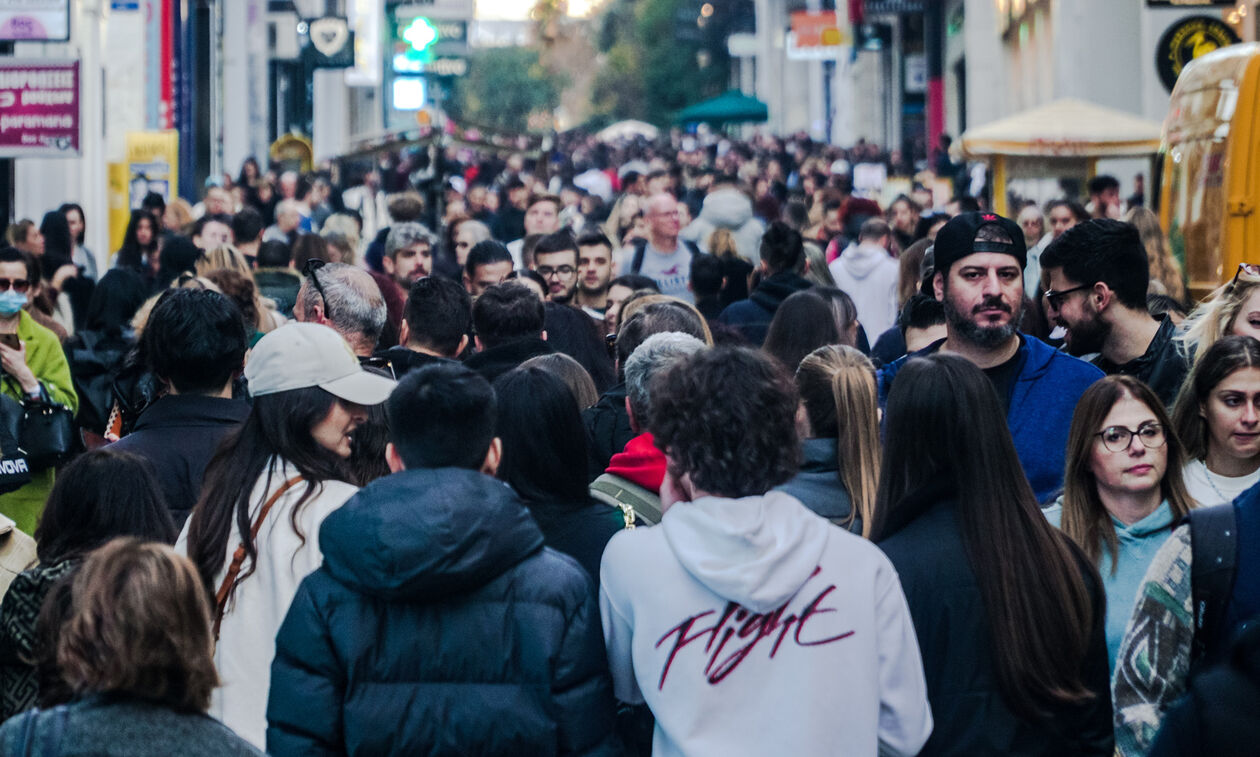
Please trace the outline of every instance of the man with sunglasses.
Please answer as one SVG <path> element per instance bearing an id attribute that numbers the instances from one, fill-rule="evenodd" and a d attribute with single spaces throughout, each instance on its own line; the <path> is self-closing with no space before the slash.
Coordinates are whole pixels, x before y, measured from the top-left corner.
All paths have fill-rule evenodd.
<path id="1" fill-rule="evenodd" d="M 1011 220 L 992 213 L 973 212 L 956 215 L 938 231 L 933 250 L 935 269 L 931 283 L 934 296 L 943 304 L 946 318 L 946 337 L 883 368 L 879 374 L 879 398 L 883 404 L 899 369 L 910 359 L 940 351 L 957 353 L 979 366 L 990 379 L 1007 411 L 1008 424 L 1021 464 L 1039 502 L 1048 501 L 1062 486 L 1067 438 L 1075 406 L 1084 390 L 1103 375 L 1098 369 L 1054 349 L 1039 340 L 1018 333 L 1023 312 L 1026 245 L 1022 229 Z"/>
<path id="2" fill-rule="evenodd" d="M 1146 303 L 1149 280 L 1148 259 L 1137 228 L 1129 224 L 1109 219 L 1093 219 L 1069 229 L 1048 246 L 1041 259 L 1043 271 L 1049 276 L 1050 289 L 1044 294 L 1049 304 L 1049 317 L 1067 330 L 1066 349 L 1075 356 L 1097 354 L 1091 362 L 1105 373 L 1131 375 L 1147 384 L 1170 408 L 1188 372 L 1188 363 L 1173 340 L 1177 326 L 1165 315 L 1157 319 L 1149 314 Z"/>
<path id="3" fill-rule="evenodd" d="M 0 251 L 0 370 L 0 392 L 19 402 L 39 402 L 63 405 L 76 412 L 79 404 L 68 364 L 57 337 L 53 332 L 35 322 L 25 310 L 32 282 L 39 274 L 35 262 L 30 267 L 22 252 L 12 247 L 2 247 Z M 28 534 L 33 532 L 53 482 L 52 468 L 33 473 L 32 481 L 15 491 L 0 496 L 0 512 L 15 521 L 19 529 Z"/>

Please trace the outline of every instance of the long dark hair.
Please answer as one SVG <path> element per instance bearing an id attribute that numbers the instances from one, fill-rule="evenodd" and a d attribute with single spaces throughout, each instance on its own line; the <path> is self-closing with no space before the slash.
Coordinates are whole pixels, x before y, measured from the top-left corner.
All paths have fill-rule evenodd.
<path id="1" fill-rule="evenodd" d="M 59 472 L 34 535 L 40 563 L 50 564 L 81 557 L 117 536 L 130 536 L 173 544 L 178 533 L 160 487 L 148 463 L 138 456 L 106 447 L 83 454 Z"/>
<path id="2" fill-rule="evenodd" d="M 532 505 L 583 505 L 589 497 L 585 473 L 589 445 L 575 397 L 562 380 L 541 367 L 520 367 L 500 376 L 493 384 L 498 406 L 498 435 L 502 441 L 503 449 L 497 475 L 514 488 L 521 497 Z"/>
<path id="3" fill-rule="evenodd" d="M 1119 544 L 1113 522 L 1098 493 L 1097 479 L 1092 469 L 1092 451 L 1101 442 L 1097 435 L 1101 425 L 1116 403 L 1128 396 L 1145 405 L 1165 430 L 1166 469 L 1160 483 L 1161 497 L 1169 503 L 1174 523 L 1180 521 L 1195 505 L 1184 485 L 1182 470 L 1184 462 L 1182 446 L 1161 400 L 1148 386 L 1132 376 L 1111 375 L 1097 381 L 1082 394 L 1075 408 L 1066 449 L 1063 508 L 1061 530 L 1074 540 L 1097 567 L 1100 563 L 1104 547 L 1112 558 L 1112 575 L 1116 573 Z"/>
<path id="4" fill-rule="evenodd" d="M 1187 460 L 1206 460 L 1210 435 L 1207 419 L 1200 415 L 1213 389 L 1237 370 L 1250 367 L 1260 368 L 1260 342 L 1251 336 L 1226 336 L 1213 343 L 1194 365 L 1178 396 L 1172 412 L 1172 424 L 1184 448 Z"/>
<path id="5" fill-rule="evenodd" d="M 81 246 L 84 242 L 86 230 L 86 216 L 81 205 L 74 203 L 64 203 L 59 207 L 58 211 L 64 215 L 71 211 L 77 212 L 83 225 L 83 229 L 73 239 L 74 244 Z"/>
<path id="6" fill-rule="evenodd" d="M 1048 707 L 1084 702 L 1094 696 L 1080 676 L 1093 625 L 1094 610 L 1082 571 L 1092 570 L 1068 538 L 1048 524 L 1024 475 L 995 390 L 982 371 L 963 357 L 939 354 L 909 361 L 899 372 L 890 392 L 885 417 L 885 448 L 872 537 L 876 541 L 887 538 L 919 515 L 924 492 L 952 490 L 947 496 L 955 498 L 963 546 L 983 598 L 999 687 L 1011 710 L 1031 719 L 1044 715 Z"/>
<path id="7" fill-rule="evenodd" d="M 117 253 L 115 265 L 120 268 L 128 268 L 140 271 L 146 258 L 151 258 L 158 248 L 159 232 L 159 226 L 151 214 L 143 210 L 133 210 L 125 232 L 123 243 Z M 151 232 L 151 239 L 149 245 L 141 245 L 138 240 L 138 226 L 143 221 L 148 222 Z"/>
<path id="8" fill-rule="evenodd" d="M 254 502 L 251 495 L 260 477 L 267 475 L 263 491 L 272 492 L 274 468 L 268 465 L 275 456 L 293 465 L 305 479 L 305 489 L 291 513 L 291 524 L 302 542 L 306 539 L 297 523 L 300 510 L 317 492 L 326 480 L 352 480 L 343 460 L 314 441 L 311 428 L 327 416 L 337 398 L 317 386 L 254 397 L 251 411 L 243 425 L 224 437 L 207 467 L 201 497 L 191 514 L 188 529 L 188 556 L 196 565 L 212 596 L 218 587 L 213 583 L 226 558 L 229 541 L 235 539 L 244 545 L 249 564 L 236 581 L 237 585 L 253 572 L 258 549 L 250 535 Z"/>
<path id="9" fill-rule="evenodd" d="M 840 344 L 842 340 L 831 305 L 826 299 L 806 289 L 793 294 L 786 298 L 779 307 L 769 327 L 763 346 L 765 352 L 778 360 L 790 372 L 795 372 L 803 359 L 815 350 L 823 346 Z"/>
<path id="10" fill-rule="evenodd" d="M 59 267 L 70 263 L 74 245 L 65 216 L 60 211 L 49 211 L 44 215 L 39 229 L 45 240 L 45 252 L 40 261 L 44 277 L 51 280 L 53 274 Z"/>

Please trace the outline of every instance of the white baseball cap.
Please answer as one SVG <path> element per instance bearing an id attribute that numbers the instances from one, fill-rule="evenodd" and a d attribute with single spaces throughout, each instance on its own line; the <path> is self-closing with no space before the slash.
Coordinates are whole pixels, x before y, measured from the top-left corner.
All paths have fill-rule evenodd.
<path id="1" fill-rule="evenodd" d="M 342 400 L 361 405 L 375 405 L 386 401 L 396 383 L 388 378 L 363 371 L 356 356 L 341 336 L 331 328 L 317 324 L 292 322 L 263 336 L 250 353 L 245 369 L 250 393 L 253 397 L 318 386 Z"/>

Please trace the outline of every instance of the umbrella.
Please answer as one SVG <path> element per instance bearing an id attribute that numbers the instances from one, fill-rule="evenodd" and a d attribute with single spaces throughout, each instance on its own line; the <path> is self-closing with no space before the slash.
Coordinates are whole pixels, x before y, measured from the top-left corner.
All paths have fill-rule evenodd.
<path id="1" fill-rule="evenodd" d="M 1158 151 L 1161 139 L 1161 124 L 1114 109 L 1073 99 L 1063 99 L 966 131 L 961 138 L 962 153 L 969 158 L 993 155 L 1050 157 L 1109 157 L 1143 155 Z"/>
<path id="2" fill-rule="evenodd" d="M 617 122 L 606 127 L 595 135 L 598 140 L 604 142 L 614 142 L 625 139 L 630 139 L 641 136 L 649 140 L 655 140 L 659 133 L 657 127 L 645 122 L 631 119 Z"/>
<path id="3" fill-rule="evenodd" d="M 730 90 L 721 95 L 690 106 L 679 112 L 675 120 L 679 123 L 705 122 L 716 125 L 729 123 L 764 122 L 768 120 L 768 110 L 766 104 L 754 97 L 748 96 L 737 90 Z"/>

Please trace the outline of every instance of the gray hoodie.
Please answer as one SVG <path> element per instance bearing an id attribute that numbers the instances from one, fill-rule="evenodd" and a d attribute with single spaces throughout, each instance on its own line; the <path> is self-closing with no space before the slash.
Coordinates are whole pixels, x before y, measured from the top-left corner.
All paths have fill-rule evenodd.
<path id="1" fill-rule="evenodd" d="M 756 266 L 760 260 L 760 243 L 764 228 L 761 222 L 754 217 L 751 200 L 741 191 L 731 186 L 710 192 L 705 198 L 699 216 L 679 234 L 683 239 L 694 242 L 705 252 L 709 252 L 708 243 L 710 234 L 717 228 L 727 229 L 734 235 L 739 255 Z"/>

